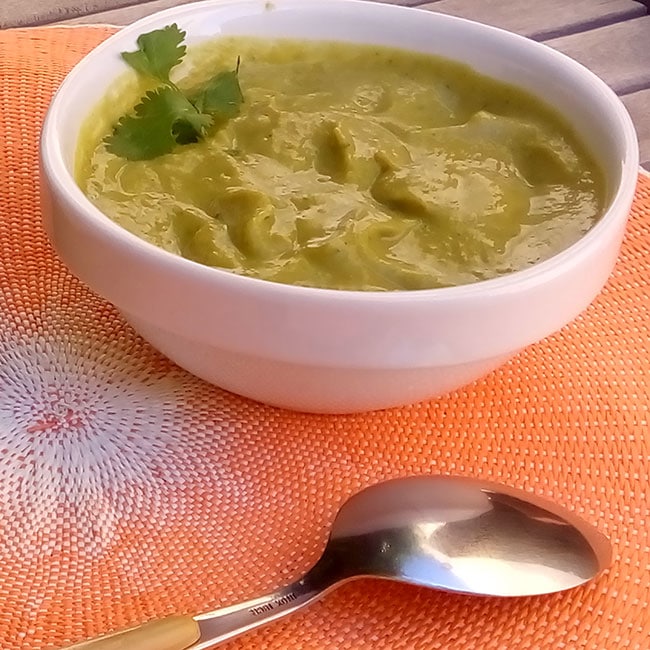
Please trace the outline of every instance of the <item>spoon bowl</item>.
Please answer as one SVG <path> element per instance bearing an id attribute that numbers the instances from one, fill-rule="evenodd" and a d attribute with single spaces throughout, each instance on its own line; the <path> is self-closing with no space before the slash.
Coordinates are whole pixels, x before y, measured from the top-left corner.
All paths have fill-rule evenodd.
<path id="1" fill-rule="evenodd" d="M 455 592 L 497 596 L 528 596 L 560 591 L 578 586 L 594 577 L 611 562 L 611 550 L 608 540 L 590 525 L 553 503 L 530 494 L 494 483 L 461 477 L 443 476 L 420 476 L 391 480 L 368 488 L 353 496 L 343 505 L 333 525 L 330 540 L 322 561 L 332 562 L 327 555 L 336 553 L 335 564 L 350 573 L 345 577 L 379 576 Z"/>
<path id="2" fill-rule="evenodd" d="M 607 539 L 589 524 L 558 505 L 524 491 L 472 478 L 448 476 L 418 476 L 390 480 L 364 489 L 344 503 L 334 521 L 328 543 L 321 558 L 300 580 L 271 594 L 239 604 L 192 617 L 172 617 L 72 646 L 67 650 L 118 650 L 133 646 L 141 650 L 209 650 L 220 643 L 299 609 L 346 581 L 364 577 L 377 577 L 454 592 L 486 596 L 531 596 L 566 590 L 583 584 L 605 569 L 611 561 L 611 548 Z"/>

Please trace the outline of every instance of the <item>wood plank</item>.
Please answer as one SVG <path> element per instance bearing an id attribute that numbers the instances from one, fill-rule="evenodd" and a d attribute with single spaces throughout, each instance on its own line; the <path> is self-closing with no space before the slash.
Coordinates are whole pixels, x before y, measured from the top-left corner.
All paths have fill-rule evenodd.
<path id="1" fill-rule="evenodd" d="M 437 2 L 440 0 L 367 0 L 387 4 L 394 4 L 402 6 L 413 7 L 417 7 L 426 3 L 428 4 L 432 2 Z"/>
<path id="2" fill-rule="evenodd" d="M 79 16 L 68 20 L 61 21 L 62 24 L 108 24 L 121 26 L 129 24 L 139 19 L 152 14 L 158 11 L 181 5 L 199 1 L 200 0 L 146 0 L 137 4 L 120 8 L 97 12 L 90 15 Z"/>
<path id="3" fill-rule="evenodd" d="M 640 155 L 640 164 L 646 169 L 650 170 L 650 88 L 626 95 L 621 98 L 629 112 L 635 124 L 639 141 Z"/>
<path id="4" fill-rule="evenodd" d="M 149 0 L 135 5 L 103 11 L 96 12 L 91 15 L 84 15 L 65 20 L 59 21 L 65 24 L 88 24 L 103 23 L 117 25 L 126 25 L 155 12 L 175 6 L 197 1 L 199 0 Z M 398 4 L 404 6 L 416 6 L 428 0 L 370 0 L 372 1 L 390 4 Z M 113 0 L 103 0 L 108 4 Z"/>
<path id="5" fill-rule="evenodd" d="M 44 24 L 102 11 L 111 8 L 122 7 L 135 4 L 139 0 L 0 0 L 0 28 L 35 25 Z"/>
<path id="6" fill-rule="evenodd" d="M 587 66 L 598 75 L 620 95 L 627 94 L 650 87 L 650 16 L 646 16 L 584 32 L 546 41 L 547 44 L 563 52 Z"/>
<path id="7" fill-rule="evenodd" d="M 543 40 L 590 29 L 641 16 L 647 14 L 647 8 L 642 4 L 634 0 L 550 0 L 535 2 L 528 0 L 483 0 L 479 2 L 467 0 L 440 0 L 439 2 L 422 4 L 422 8 L 475 20 L 480 22 L 512 31 L 537 40 Z"/>

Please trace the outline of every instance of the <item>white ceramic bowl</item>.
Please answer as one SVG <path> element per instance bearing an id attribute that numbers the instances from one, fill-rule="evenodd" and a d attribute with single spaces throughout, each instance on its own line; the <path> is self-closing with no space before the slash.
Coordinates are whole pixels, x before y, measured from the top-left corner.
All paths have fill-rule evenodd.
<path id="1" fill-rule="evenodd" d="M 615 93 L 584 67 L 551 49 L 504 31 L 433 12 L 352 0 L 251 0 L 227 2 L 211 0 L 163 11 L 123 29 L 92 52 L 69 74 L 52 102 L 42 132 L 43 209 L 46 229 L 60 257 L 81 280 L 116 306 L 142 336 L 176 363 L 198 376 L 231 391 L 273 405 L 315 412 L 354 412 L 394 406 L 440 395 L 483 376 L 526 346 L 560 329 L 586 308 L 603 287 L 616 261 L 634 191 L 638 166 L 638 150 L 632 122 Z M 125 71 L 118 52 L 134 48 L 137 35 L 175 21 L 187 31 L 189 44 L 227 33 L 371 42 L 437 54 L 468 63 L 479 71 L 525 88 L 552 104 L 568 118 L 606 172 L 608 199 L 607 213 L 580 241 L 551 259 L 522 272 L 468 286 L 407 292 L 353 292 L 294 287 L 240 276 L 197 264 L 152 246 L 117 226 L 87 200 L 73 180 L 73 165 L 80 124 L 116 77 Z"/>

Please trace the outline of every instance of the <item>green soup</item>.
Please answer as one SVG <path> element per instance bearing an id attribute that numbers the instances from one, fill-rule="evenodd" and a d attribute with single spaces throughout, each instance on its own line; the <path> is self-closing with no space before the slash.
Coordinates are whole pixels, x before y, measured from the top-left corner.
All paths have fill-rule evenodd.
<path id="1" fill-rule="evenodd" d="M 222 69 L 230 69 L 241 56 L 239 79 L 245 100 L 238 117 L 214 126 L 205 139 L 149 161 L 129 161 L 109 153 L 102 141 L 120 115 L 134 105 L 146 88 L 130 76 L 113 89 L 85 124 L 77 158 L 79 184 L 95 205 L 124 228 L 158 246 L 203 264 L 281 283 L 350 290 L 424 289 L 464 284 L 520 270 L 552 256 L 580 238 L 599 219 L 604 207 L 604 183 L 596 164 L 560 117 L 537 99 L 520 90 L 477 74 L 466 66 L 443 59 L 400 50 L 352 44 L 262 40 L 240 37 L 223 39 L 195 48 L 181 68 L 180 86 L 190 88 Z"/>

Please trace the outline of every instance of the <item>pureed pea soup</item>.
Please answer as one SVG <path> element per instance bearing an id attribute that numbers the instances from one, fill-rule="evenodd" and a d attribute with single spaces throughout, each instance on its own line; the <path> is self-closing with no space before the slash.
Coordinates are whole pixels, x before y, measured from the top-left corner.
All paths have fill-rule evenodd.
<path id="1" fill-rule="evenodd" d="M 560 117 L 530 94 L 479 75 L 464 65 L 418 53 L 373 46 L 225 37 L 190 51 L 176 85 L 189 90 L 221 70 L 231 70 L 240 56 L 239 82 L 244 100 L 236 116 L 213 121 L 204 138 L 148 160 L 130 160 L 110 152 L 104 140 L 121 114 L 131 109 L 151 85 L 131 80 L 113 89 L 87 121 L 79 149 L 78 182 L 93 204 L 124 228 L 160 247 L 200 263 L 267 280 L 298 285 L 353 290 L 422 289 L 466 284 L 523 269 L 553 255 L 576 241 L 600 218 L 604 203 L 604 184 L 595 162 Z"/>

